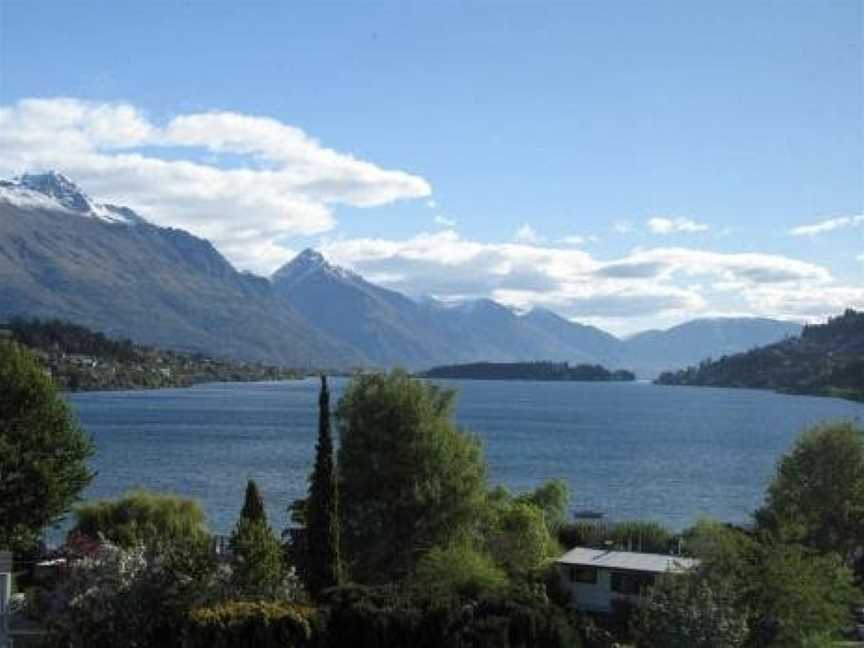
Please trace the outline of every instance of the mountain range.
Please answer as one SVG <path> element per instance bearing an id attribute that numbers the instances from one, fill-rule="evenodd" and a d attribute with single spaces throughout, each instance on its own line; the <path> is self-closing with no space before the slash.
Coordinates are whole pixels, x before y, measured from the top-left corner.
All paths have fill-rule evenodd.
<path id="1" fill-rule="evenodd" d="M 623 340 L 592 326 L 572 322 L 549 310 L 537 308 L 522 314 L 486 298 L 451 305 L 430 299 L 417 300 L 369 282 L 354 272 L 329 263 L 318 251 L 305 250 L 267 279 L 236 270 L 209 242 L 182 230 L 155 226 L 129 208 L 97 203 L 61 173 L 26 174 L 13 181 L 0 181 L 0 319 L 16 316 L 61 318 L 145 344 L 234 358 L 301 367 L 339 368 L 401 365 L 414 369 L 459 362 L 555 360 L 632 369 L 642 377 L 770 343 L 800 333 L 800 324 L 757 318 L 718 318 L 694 320 L 664 331 L 647 331 Z"/>

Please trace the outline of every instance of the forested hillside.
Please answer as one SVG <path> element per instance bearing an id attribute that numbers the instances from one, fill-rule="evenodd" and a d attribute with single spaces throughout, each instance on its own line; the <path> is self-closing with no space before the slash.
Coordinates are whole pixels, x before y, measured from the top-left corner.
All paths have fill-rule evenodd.
<path id="1" fill-rule="evenodd" d="M 659 384 L 759 388 L 791 393 L 836 396 L 864 401 L 864 312 L 848 309 L 843 315 L 830 319 L 826 324 L 805 326 L 800 336 L 744 353 L 727 356 L 676 372 L 664 372 L 657 380 Z"/>
<path id="2" fill-rule="evenodd" d="M 59 320 L 14 319 L 6 325 L 0 324 L 0 339 L 8 338 L 30 349 L 52 376 L 62 390 L 76 391 L 172 387 L 182 387 L 205 382 L 244 381 L 286 379 L 301 377 L 296 371 L 253 363 L 235 362 L 211 358 L 200 354 L 183 353 L 136 345 L 127 339 L 113 339 L 82 326 Z"/>

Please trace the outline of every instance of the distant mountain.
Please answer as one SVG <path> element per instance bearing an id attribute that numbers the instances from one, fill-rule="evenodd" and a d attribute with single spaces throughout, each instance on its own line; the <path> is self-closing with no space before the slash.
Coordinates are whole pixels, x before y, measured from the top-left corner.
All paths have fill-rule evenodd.
<path id="1" fill-rule="evenodd" d="M 709 358 L 715 358 L 769 344 L 800 333 L 802 326 L 796 323 L 762 318 L 712 318 L 693 320 L 663 331 L 649 330 L 635 335 L 624 341 L 624 353 L 639 370 L 640 374 L 652 376 L 664 371 L 685 367 Z"/>
<path id="2" fill-rule="evenodd" d="M 66 319 L 112 335 L 131 337 L 135 342 L 182 350 L 200 351 L 219 356 L 296 366 L 329 365 L 348 366 L 365 362 L 363 356 L 336 340 L 330 340 L 306 324 L 276 296 L 269 281 L 238 272 L 206 241 L 181 230 L 153 226 L 129 209 L 97 204 L 61 174 L 30 175 L 0 185 L 0 320 L 18 316 Z"/>
<path id="3" fill-rule="evenodd" d="M 799 337 L 793 337 L 778 343 L 722 358 L 680 371 L 661 374 L 658 380 L 660 384 L 761 388 L 793 393 L 839 396 L 864 400 L 864 313 L 848 309 L 843 315 L 831 319 L 825 324 L 805 327 Z"/>
<path id="4" fill-rule="evenodd" d="M 616 356 L 610 350 L 620 343 L 616 338 L 595 328 L 572 323 L 548 311 L 534 311 L 522 316 L 491 300 L 481 299 L 450 306 L 431 300 L 415 301 L 399 293 L 371 284 L 358 275 L 329 263 L 315 250 L 306 250 L 272 275 L 274 290 L 313 327 L 352 346 L 377 366 L 404 365 L 413 368 L 429 367 L 443 362 L 549 360 L 563 358 L 596 363 Z"/>
<path id="5" fill-rule="evenodd" d="M 641 377 L 652 377 L 662 371 L 777 341 L 799 329 L 796 325 L 768 320 L 699 320 L 665 331 L 648 332 L 623 341 L 596 328 L 569 321 L 546 309 L 535 309 L 523 315 L 486 298 L 453 305 L 427 299 L 416 300 L 371 283 L 355 273 L 331 264 L 318 252 L 307 249 L 267 279 L 239 272 L 206 241 L 179 229 L 156 227 L 129 208 L 95 202 L 67 177 L 51 172 L 25 175 L 14 181 L 0 181 L 0 320 L 14 316 L 60 318 L 141 343 L 174 349 L 198 351 L 216 356 L 302 367 L 405 366 L 414 370 L 454 363 L 552 361 L 632 369 Z"/>

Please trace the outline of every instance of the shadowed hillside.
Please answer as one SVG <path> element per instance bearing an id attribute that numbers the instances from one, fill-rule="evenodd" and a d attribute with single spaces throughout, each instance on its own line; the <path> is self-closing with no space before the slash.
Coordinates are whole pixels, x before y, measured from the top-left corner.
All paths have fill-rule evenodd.
<path id="1" fill-rule="evenodd" d="M 657 383 L 671 385 L 688 385 L 769 389 L 791 393 L 836 396 L 864 401 L 864 313 L 849 309 L 841 316 L 830 319 L 826 324 L 806 326 L 800 336 L 744 353 L 727 356 L 676 372 L 667 372 L 660 375 Z"/>

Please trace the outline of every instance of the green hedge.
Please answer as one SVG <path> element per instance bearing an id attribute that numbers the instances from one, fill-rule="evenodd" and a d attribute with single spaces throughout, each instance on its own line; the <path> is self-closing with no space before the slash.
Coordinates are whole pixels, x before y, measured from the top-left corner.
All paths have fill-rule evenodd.
<path id="1" fill-rule="evenodd" d="M 228 602 L 214 606 L 195 609 L 189 614 L 189 625 L 186 635 L 185 648 L 305 648 L 312 643 L 312 620 L 315 613 L 312 608 L 286 603 L 262 602 Z"/>

